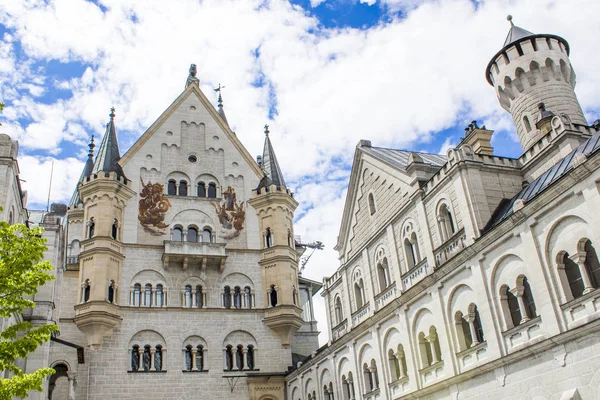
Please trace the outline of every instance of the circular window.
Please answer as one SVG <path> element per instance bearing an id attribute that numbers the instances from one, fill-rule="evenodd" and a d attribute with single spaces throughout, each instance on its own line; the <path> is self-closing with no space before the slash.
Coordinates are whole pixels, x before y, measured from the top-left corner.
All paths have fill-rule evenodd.
<path id="1" fill-rule="evenodd" d="M 188 161 L 192 163 L 196 163 L 197 161 L 197 156 L 192 154 L 188 156 Z"/>

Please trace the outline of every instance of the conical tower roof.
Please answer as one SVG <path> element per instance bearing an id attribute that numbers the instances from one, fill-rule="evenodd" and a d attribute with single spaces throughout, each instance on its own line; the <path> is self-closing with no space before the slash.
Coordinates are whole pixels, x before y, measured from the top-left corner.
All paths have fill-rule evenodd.
<path id="1" fill-rule="evenodd" d="M 222 96 L 221 91 L 221 86 L 219 83 L 219 90 L 218 88 L 219 93 L 218 98 L 218 112 L 221 117 L 227 125 L 228 126 L 229 126 L 227 118 L 224 111 L 223 104 Z"/>
<path id="2" fill-rule="evenodd" d="M 93 134 L 91 140 L 88 146 L 89 146 L 88 156 L 78 183 L 82 181 L 82 180 L 91 176 L 94 164 L 94 147 L 95 147 Z M 71 207 L 75 207 L 82 202 L 79 196 L 78 187 L 76 187 L 71 199 L 69 206 Z"/>
<path id="3" fill-rule="evenodd" d="M 515 25 L 512 21 L 512 17 L 510 14 L 507 18 L 511 25 L 511 27 L 506 38 L 504 44 L 504 48 L 514 42 L 519 41 L 519 40 L 530 36 L 534 36 L 534 33 L 533 33 Z"/>
<path id="4" fill-rule="evenodd" d="M 269 136 L 268 125 L 265 125 L 265 140 L 261 167 L 265 174 L 265 175 L 259 184 L 258 188 L 267 187 L 274 184 L 279 187 L 285 186 L 285 181 L 282 173 L 271 142 Z"/>
<path id="5" fill-rule="evenodd" d="M 104 136 L 94 163 L 92 170 L 92 174 L 98 174 L 101 172 L 109 173 L 110 172 L 116 172 L 118 176 L 125 177 L 121 167 L 118 163 L 120 159 L 120 155 L 114 120 L 115 115 L 113 106 L 110 115 L 110 120 L 107 126 L 106 132 Z"/>

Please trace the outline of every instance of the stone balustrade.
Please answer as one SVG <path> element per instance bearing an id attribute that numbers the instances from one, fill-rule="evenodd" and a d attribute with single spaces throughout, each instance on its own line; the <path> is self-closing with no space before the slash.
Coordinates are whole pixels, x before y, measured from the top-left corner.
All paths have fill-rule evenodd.
<path id="1" fill-rule="evenodd" d="M 396 283 L 394 282 L 385 289 L 375 297 L 376 309 L 379 310 L 392 301 L 396 296 Z"/>
<path id="2" fill-rule="evenodd" d="M 367 303 L 364 305 L 358 310 L 352 314 L 352 319 L 353 327 L 357 326 L 368 318 L 370 314 L 370 303 Z"/>
<path id="3" fill-rule="evenodd" d="M 427 259 L 422 259 L 417 265 L 402 276 L 403 291 L 406 291 L 424 278 L 429 273 L 428 268 L 428 264 Z"/>
<path id="4" fill-rule="evenodd" d="M 435 260 L 438 267 L 442 265 L 466 247 L 466 235 L 463 227 L 439 247 L 434 250 Z"/>

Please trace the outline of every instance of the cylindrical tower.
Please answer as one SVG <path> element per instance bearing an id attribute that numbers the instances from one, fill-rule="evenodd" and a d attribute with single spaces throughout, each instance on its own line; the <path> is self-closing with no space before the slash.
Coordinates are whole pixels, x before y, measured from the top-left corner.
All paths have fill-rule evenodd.
<path id="1" fill-rule="evenodd" d="M 574 91 L 575 83 L 575 74 L 569 59 L 570 50 L 567 41 L 559 36 L 548 34 L 534 34 L 513 24 L 511 15 L 509 18 L 511 27 L 503 47 L 491 60 L 486 69 L 486 79 L 495 89 L 501 106 L 512 115 L 517 132 L 524 151 L 530 148 L 543 135 L 535 126 L 539 113 L 538 105 L 543 102 L 547 109 L 558 115 L 566 116 L 574 123 L 587 125 L 580 105 Z"/>

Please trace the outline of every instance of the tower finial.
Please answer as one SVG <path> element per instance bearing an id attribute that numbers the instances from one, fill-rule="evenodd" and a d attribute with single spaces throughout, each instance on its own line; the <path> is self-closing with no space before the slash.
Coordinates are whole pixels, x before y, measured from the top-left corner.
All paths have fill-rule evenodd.
<path id="1" fill-rule="evenodd" d="M 95 147 L 94 140 L 94 136 L 92 133 L 91 140 L 88 146 L 89 148 L 88 155 L 89 157 L 93 157 L 93 152 Z"/>
<path id="2" fill-rule="evenodd" d="M 267 136 L 268 136 L 270 132 L 269 129 L 269 125 L 267 124 L 265 124 L 264 128 L 264 132 L 266 135 Z"/>
<path id="3" fill-rule="evenodd" d="M 113 107 L 115 106 L 111 107 L 110 111 L 111 111 L 109 115 L 112 121 L 114 119 L 115 115 L 115 107 Z"/>
<path id="4" fill-rule="evenodd" d="M 218 96 L 218 107 L 222 107 L 223 106 L 222 93 L 221 89 L 225 88 L 225 86 L 221 86 L 220 82 L 218 85 L 218 88 L 215 88 L 214 91 L 219 93 Z"/>
<path id="5" fill-rule="evenodd" d="M 510 22 L 511 26 L 514 26 L 514 24 L 512 20 L 513 19 L 512 15 L 509 15 L 505 18 Z"/>

